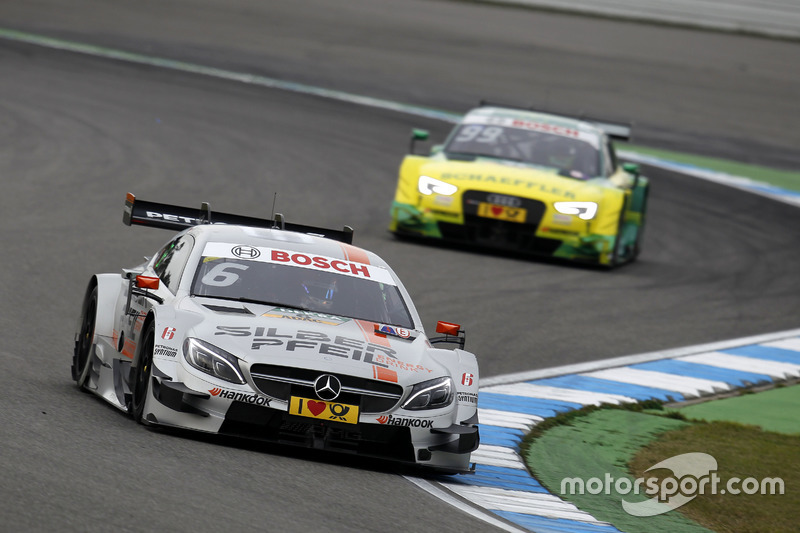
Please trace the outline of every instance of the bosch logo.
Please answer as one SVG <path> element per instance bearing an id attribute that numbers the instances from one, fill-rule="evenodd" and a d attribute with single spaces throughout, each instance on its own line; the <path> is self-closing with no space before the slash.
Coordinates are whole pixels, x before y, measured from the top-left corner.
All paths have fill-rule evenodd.
<path id="1" fill-rule="evenodd" d="M 517 208 L 522 206 L 522 202 L 519 198 L 497 194 L 491 194 L 487 196 L 487 202 L 496 205 L 511 207 Z"/>
<path id="2" fill-rule="evenodd" d="M 314 382 L 314 389 L 317 396 L 324 401 L 331 401 L 336 399 L 339 395 L 341 391 L 341 384 L 338 378 L 332 375 L 322 375 Z"/>
<path id="3" fill-rule="evenodd" d="M 232 248 L 231 253 L 235 256 L 244 259 L 255 259 L 259 257 L 261 253 L 258 249 L 250 246 L 243 245 L 239 245 Z"/>

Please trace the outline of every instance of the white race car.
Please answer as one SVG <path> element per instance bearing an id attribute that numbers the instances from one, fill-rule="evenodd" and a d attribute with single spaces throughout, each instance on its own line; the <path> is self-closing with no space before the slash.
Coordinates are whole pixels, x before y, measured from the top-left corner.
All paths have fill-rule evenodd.
<path id="1" fill-rule="evenodd" d="M 92 392 L 144 424 L 191 429 L 387 459 L 423 466 L 447 473 L 468 473 L 475 470 L 469 456 L 479 443 L 477 408 L 479 370 L 474 354 L 464 351 L 464 333 L 457 324 L 438 322 L 438 337 L 427 337 L 409 295 L 394 272 L 375 254 L 353 246 L 351 228 L 340 231 L 285 223 L 279 214 L 272 220 L 211 212 L 207 203 L 200 210 L 139 200 L 128 194 L 123 222 L 180 231 L 155 256 L 133 269 L 94 275 L 88 285 L 76 331 L 72 375 L 79 387 Z M 456 345 L 444 350 L 440 343 Z"/>

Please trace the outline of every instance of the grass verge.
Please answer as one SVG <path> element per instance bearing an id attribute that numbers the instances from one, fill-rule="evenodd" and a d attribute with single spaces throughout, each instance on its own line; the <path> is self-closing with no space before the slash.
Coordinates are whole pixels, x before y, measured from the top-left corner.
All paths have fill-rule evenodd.
<path id="1" fill-rule="evenodd" d="M 682 411 L 666 410 L 658 401 L 620 406 L 595 406 L 560 414 L 537 425 L 522 444 L 521 454 L 536 477 L 550 492 L 572 502 L 580 508 L 624 531 L 671 532 L 718 531 L 795 531 L 800 505 L 797 491 L 800 486 L 800 435 L 781 435 L 738 423 L 686 420 Z M 626 480 L 631 483 L 644 476 L 647 469 L 666 459 L 689 452 L 702 452 L 712 455 L 717 460 L 720 489 L 732 478 L 763 480 L 767 478 L 782 478 L 785 491 L 784 495 L 729 494 L 702 494 L 676 510 L 650 517 L 632 517 L 622 507 L 622 499 L 631 503 L 645 501 L 652 497 L 644 492 L 638 496 L 627 490 L 628 484 L 606 483 L 602 493 L 590 492 L 588 482 L 582 494 L 576 494 L 575 485 L 563 484 L 566 478 Z M 674 473 L 665 469 L 656 469 L 645 475 L 661 480 Z M 760 394 L 744 394 L 742 398 L 757 398 Z M 754 486 L 750 481 L 747 487 L 751 492 Z"/>

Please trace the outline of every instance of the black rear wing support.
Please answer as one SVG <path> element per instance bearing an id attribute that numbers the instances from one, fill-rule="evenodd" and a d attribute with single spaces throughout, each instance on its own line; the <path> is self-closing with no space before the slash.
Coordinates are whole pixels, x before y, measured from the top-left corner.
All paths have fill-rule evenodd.
<path id="1" fill-rule="evenodd" d="M 134 225 L 139 225 L 176 231 L 181 231 L 187 228 L 202 224 L 228 224 L 285 230 L 323 237 L 351 244 L 353 239 L 353 230 L 350 226 L 346 226 L 341 230 L 330 229 L 285 222 L 282 215 L 276 213 L 275 220 L 265 219 L 219 212 L 212 212 L 208 203 L 204 202 L 199 209 L 139 200 L 131 193 L 127 193 L 123 216 L 123 223 L 129 226 Z"/>

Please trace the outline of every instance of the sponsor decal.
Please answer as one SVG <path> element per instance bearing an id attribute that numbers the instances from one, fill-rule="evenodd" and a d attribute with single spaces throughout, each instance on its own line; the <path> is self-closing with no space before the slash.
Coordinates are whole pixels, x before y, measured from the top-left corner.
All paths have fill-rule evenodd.
<path id="1" fill-rule="evenodd" d="M 231 391 L 220 388 L 209 389 L 210 394 L 215 397 L 256 405 L 270 407 L 270 398 L 256 394 L 250 394 L 241 392 Z"/>
<path id="2" fill-rule="evenodd" d="M 538 192 L 572 199 L 576 198 L 574 192 L 563 190 L 545 183 L 539 183 L 530 179 L 514 178 L 506 176 L 497 176 L 490 174 L 486 175 L 479 173 L 457 172 L 459 173 L 443 172 L 440 177 L 444 181 L 475 181 L 485 183 L 489 183 L 507 185 L 534 192 Z"/>
<path id="3" fill-rule="evenodd" d="M 450 196 L 435 195 L 433 199 L 434 204 L 439 205 L 445 207 L 450 207 L 454 202 L 454 197 Z M 435 211 L 439 214 L 453 216 L 453 213 L 437 211 Z"/>
<path id="4" fill-rule="evenodd" d="M 180 222 L 186 224 L 196 225 L 202 220 L 195 217 L 188 217 L 156 212 L 150 211 L 146 211 L 145 217 L 152 219 L 161 219 L 166 221 L 175 222 Z"/>
<path id="5" fill-rule="evenodd" d="M 261 252 L 256 248 L 251 246 L 243 245 L 238 245 L 232 248 L 231 253 L 235 256 L 239 258 L 246 259 L 255 259 L 261 256 Z"/>
<path id="6" fill-rule="evenodd" d="M 457 402 L 465 404 L 472 404 L 477 405 L 478 401 L 478 393 L 462 392 L 457 392 Z"/>
<path id="7" fill-rule="evenodd" d="M 381 324 L 375 324 L 374 329 L 376 334 L 390 335 L 393 336 L 413 340 L 411 337 L 411 333 L 408 329 Z"/>
<path id="8" fill-rule="evenodd" d="M 473 385 L 474 377 L 475 376 L 471 373 L 463 373 L 461 379 L 461 384 L 465 386 L 469 386 Z"/>
<path id="9" fill-rule="evenodd" d="M 432 428 L 433 421 L 429 419 L 424 419 L 401 417 L 394 416 L 390 414 L 388 415 L 383 415 L 377 418 L 377 420 L 380 424 L 400 426 L 422 428 Z"/>
<path id="10" fill-rule="evenodd" d="M 494 117 L 475 114 L 465 117 L 462 123 L 467 124 L 482 124 L 509 127 L 533 131 L 537 131 L 550 134 L 583 140 L 596 148 L 599 146 L 599 136 L 593 133 L 553 123 L 539 122 L 532 120 L 508 117 Z"/>
<path id="11" fill-rule="evenodd" d="M 299 321 L 309 322 L 328 325 L 339 325 L 349 321 L 349 319 L 317 312 L 296 309 L 282 308 L 275 308 L 270 311 L 263 314 L 262 316 L 272 318 L 280 318 Z"/>
<path id="12" fill-rule="evenodd" d="M 294 251 L 263 247 L 256 247 L 227 243 L 206 243 L 202 256 L 218 258 L 243 259 L 267 263 L 288 265 L 296 267 L 339 274 L 373 281 L 391 285 L 396 285 L 388 270 L 380 266 L 372 265 L 354 261 L 319 255 L 312 255 Z"/>
<path id="13" fill-rule="evenodd" d="M 383 354 L 377 353 L 374 358 L 375 362 L 389 368 L 394 368 L 405 371 L 420 372 L 427 372 L 431 374 L 432 370 L 421 365 L 410 364 L 399 360 L 395 358 L 391 359 L 384 356 Z"/>
<path id="14" fill-rule="evenodd" d="M 252 337 L 251 350 L 259 350 L 265 347 L 279 347 L 287 353 L 312 351 L 324 356 L 334 356 L 358 361 L 382 367 L 417 372 L 433 372 L 424 366 L 406 363 L 397 359 L 395 350 L 390 347 L 342 336 L 329 336 L 323 333 L 305 330 L 299 330 L 293 333 L 283 334 L 277 327 L 225 326 L 217 326 L 215 335 L 226 335 L 242 337 Z"/>
<path id="15" fill-rule="evenodd" d="M 319 419 L 355 424 L 358 422 L 359 410 L 359 406 L 320 400 L 314 400 L 306 398 L 290 396 L 289 414 Z"/>
<path id="16" fill-rule="evenodd" d="M 172 358 L 176 357 L 177 353 L 177 349 L 175 348 L 163 345 L 154 345 L 154 356 L 167 357 Z"/>
<path id="17" fill-rule="evenodd" d="M 172 340 L 174 337 L 176 330 L 176 328 L 172 327 L 165 327 L 162 333 L 161 338 L 167 340 Z"/>

